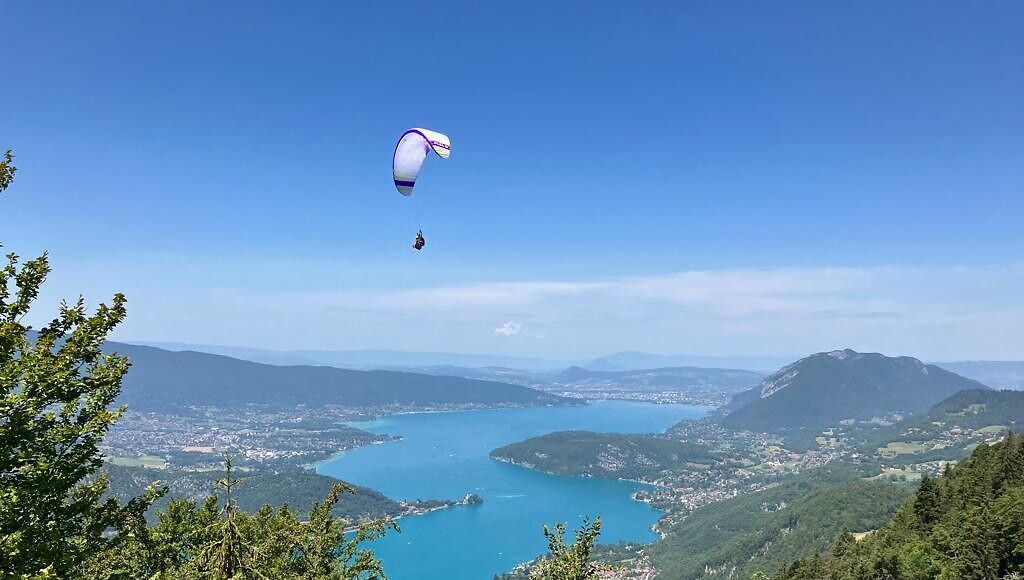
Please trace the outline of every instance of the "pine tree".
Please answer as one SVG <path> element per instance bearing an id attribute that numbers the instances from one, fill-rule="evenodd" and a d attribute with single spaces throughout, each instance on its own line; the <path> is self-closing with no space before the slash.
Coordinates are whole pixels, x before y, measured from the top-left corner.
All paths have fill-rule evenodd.
<path id="1" fill-rule="evenodd" d="M 1024 481 L 1024 449 L 1021 444 L 1024 440 L 1024 434 L 1016 438 L 1011 430 L 1003 441 L 1000 454 L 1000 463 L 996 480 L 997 492 L 1008 487 L 1018 485 Z"/>
<path id="2" fill-rule="evenodd" d="M 548 554 L 539 561 L 530 573 L 530 580 L 589 580 L 597 577 L 605 567 L 593 561 L 591 554 L 595 543 L 600 534 L 601 521 L 598 517 L 592 522 L 585 520 L 580 528 L 574 531 L 574 542 L 570 545 L 565 542 L 566 526 L 560 522 L 552 530 L 545 526 L 544 534 L 548 542 Z"/>
<path id="3" fill-rule="evenodd" d="M 998 526 L 998 536 L 1001 542 L 1001 552 L 1005 555 L 1001 572 L 1019 571 L 1024 572 L 1024 484 L 1010 490 L 996 501 L 993 508 Z"/>
<path id="4" fill-rule="evenodd" d="M 926 474 L 922 478 L 918 491 L 913 501 L 913 510 L 915 515 L 923 527 L 929 526 L 937 521 L 941 512 L 939 484 Z"/>
<path id="5" fill-rule="evenodd" d="M 214 485 L 224 499 L 212 494 L 201 504 L 188 500 L 174 500 L 159 514 L 156 526 L 139 530 L 110 550 L 91 559 L 80 575 L 83 580 L 133 580 L 139 578 L 166 580 L 382 580 L 385 576 L 381 562 L 365 544 L 399 528 L 391 520 L 378 520 L 354 526 L 333 515 L 333 509 L 343 495 L 356 492 L 346 484 L 335 484 L 325 501 L 313 505 L 306 520 L 287 506 L 273 507 L 268 505 L 253 513 L 240 510 L 234 498 L 237 487 L 245 482 L 235 476 L 230 460 L 225 460 L 226 474 Z"/>
<path id="6" fill-rule="evenodd" d="M 816 558 L 806 558 L 781 569 L 773 578 L 777 580 L 859 580 L 863 579 L 938 580 L 994 580 L 1024 575 L 1024 481 L 1016 475 L 1022 445 L 1020 436 L 1010 435 L 997 444 L 979 446 L 970 457 L 955 467 L 948 467 L 940 479 L 924 478 L 916 495 L 907 502 L 887 526 L 858 542 L 842 535 L 825 559 L 825 571 L 815 571 Z"/>
<path id="7" fill-rule="evenodd" d="M 233 477 L 233 465 L 230 457 L 224 457 L 225 476 L 215 482 L 215 487 L 224 491 L 225 500 L 222 517 L 210 524 L 209 531 L 215 540 L 201 549 L 198 556 L 203 567 L 209 571 L 213 580 L 231 580 L 244 571 L 246 578 L 257 574 L 249 564 L 253 559 L 252 546 L 243 545 L 237 518 L 237 507 L 231 492 L 243 481 Z"/>

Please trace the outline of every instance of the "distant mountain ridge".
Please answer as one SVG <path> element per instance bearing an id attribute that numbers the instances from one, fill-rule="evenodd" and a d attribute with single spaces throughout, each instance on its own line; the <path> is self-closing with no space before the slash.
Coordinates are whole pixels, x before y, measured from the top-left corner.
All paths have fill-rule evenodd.
<path id="1" fill-rule="evenodd" d="M 330 404 L 350 406 L 419 405 L 538 405 L 562 403 L 564 399 L 525 387 L 498 382 L 390 371 L 357 371 L 324 366 L 276 366 L 237 359 L 225 356 L 189 351 L 171 351 L 145 346 L 109 342 L 103 347 L 107 351 L 116 351 L 131 358 L 132 366 L 124 380 L 121 401 L 137 409 L 156 409 L 188 405 L 237 406 L 248 404 L 289 405 L 319 405 Z"/>
<path id="2" fill-rule="evenodd" d="M 449 376 L 480 380 L 486 380 L 526 386 L 535 388 L 549 384 L 558 371 L 534 371 L 501 367 L 462 367 L 447 365 L 438 365 L 422 367 L 388 367 L 380 370 L 392 370 L 432 375 Z"/>
<path id="3" fill-rule="evenodd" d="M 474 354 L 445 352 L 382 350 L 276 350 L 234 346 L 152 341 L 127 341 L 131 344 L 154 347 L 175 351 L 185 350 L 223 355 L 267 364 L 290 365 L 306 364 L 334 366 L 363 370 L 442 367 L 447 366 L 466 369 L 495 367 L 538 372 L 560 371 L 573 366 L 599 371 L 615 371 L 680 367 L 739 369 L 769 372 L 789 362 L 792 358 L 776 357 L 688 355 L 665 355 L 631 351 L 620 352 L 592 359 L 564 360 L 494 354 Z"/>
<path id="4" fill-rule="evenodd" d="M 764 380 L 759 386 L 737 395 L 721 421 L 725 426 L 761 431 L 775 431 L 780 429 L 825 426 L 847 419 L 866 419 L 895 412 L 915 413 L 925 411 L 931 406 L 961 390 L 988 388 L 980 383 L 933 365 L 927 365 L 912 357 L 889 357 L 876 353 L 862 353 L 847 349 L 814 354 L 784 367 Z"/>
<path id="5" fill-rule="evenodd" d="M 578 385 L 590 385 L 613 384 L 619 387 L 628 387 L 640 390 L 645 389 L 658 389 L 671 388 L 680 389 L 709 386 L 719 387 L 726 391 L 737 391 L 746 389 L 763 379 L 763 375 L 753 371 L 737 369 L 686 367 L 671 367 L 617 371 L 598 371 L 586 369 L 578 366 L 573 366 L 556 376 L 558 383 Z"/>
<path id="6" fill-rule="evenodd" d="M 640 352 L 625 351 L 598 358 L 587 364 L 580 365 L 590 370 L 601 371 L 615 371 L 677 367 L 690 367 L 751 370 L 769 372 L 790 362 L 794 359 L 787 357 L 726 356 L 687 355 L 663 355 Z"/>
<path id="7" fill-rule="evenodd" d="M 280 365 L 316 365 L 365 370 L 441 367 L 445 366 L 469 368 L 500 367 L 537 371 L 560 370 L 572 365 L 575 361 L 562 361 L 537 358 L 500 355 L 388 350 L 275 350 L 233 346 L 151 341 L 131 341 L 126 344 L 149 346 L 174 351 L 191 351 L 223 355 L 255 362 Z"/>
<path id="8" fill-rule="evenodd" d="M 1024 361 L 960 361 L 952 362 L 933 363 L 938 366 L 961 375 L 978 381 L 990 387 L 997 389 L 1011 389 L 1024 390 Z"/>
<path id="9" fill-rule="evenodd" d="M 196 344 L 177 342 L 144 341 L 136 342 L 132 341 L 123 344 L 152 347 L 175 352 L 188 351 L 227 356 L 232 358 L 265 364 L 284 366 L 306 365 L 319 366 L 326 366 L 323 362 L 291 352 L 245 347 L 218 345 Z"/>

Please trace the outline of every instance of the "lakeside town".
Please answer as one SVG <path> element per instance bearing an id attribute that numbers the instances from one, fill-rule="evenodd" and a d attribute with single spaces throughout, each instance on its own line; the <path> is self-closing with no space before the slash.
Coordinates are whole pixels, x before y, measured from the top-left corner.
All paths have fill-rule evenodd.
<path id="1" fill-rule="evenodd" d="M 902 415 L 891 415 L 864 421 L 840 421 L 835 425 L 792 436 L 730 429 L 711 418 L 681 421 L 658 437 L 698 444 L 713 450 L 719 459 L 709 464 L 679 465 L 638 481 L 652 486 L 635 492 L 632 498 L 663 511 L 651 528 L 662 538 L 698 508 L 776 487 L 790 476 L 834 463 L 861 466 L 870 477 L 912 482 L 925 474 L 938 476 L 952 461 L 935 456 L 943 451 L 970 450 L 980 444 L 999 440 L 1007 429 L 997 425 L 971 429 L 953 423 L 900 427 Z M 252 405 L 237 409 L 194 407 L 183 413 L 130 411 L 105 441 L 104 450 L 112 464 L 183 473 L 216 471 L 225 454 L 238 458 L 239 470 L 299 469 L 349 449 L 397 440 L 393 434 L 370 432 L 353 426 L 398 413 L 464 410 L 481 406 L 404 406 L 361 408 L 339 406 L 280 408 Z M 655 570 L 642 546 L 630 553 L 608 552 L 617 565 L 601 573 L 607 580 L 650 579 Z M 459 505 L 472 505 L 484 501 L 478 494 L 466 494 L 462 499 L 400 501 L 388 513 L 394 518 L 419 515 Z M 176 480 L 177 492 L 199 497 L 203 492 L 200 480 L 182 478 Z M 882 433 L 891 439 L 873 446 L 865 444 Z M 576 401 L 589 401 L 577 392 Z M 647 402 L 674 402 L 671 398 Z"/>

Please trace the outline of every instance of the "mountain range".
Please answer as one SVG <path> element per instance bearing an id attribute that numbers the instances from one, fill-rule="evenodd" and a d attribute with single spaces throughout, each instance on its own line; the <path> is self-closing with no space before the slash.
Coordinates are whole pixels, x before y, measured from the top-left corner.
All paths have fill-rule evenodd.
<path id="1" fill-rule="evenodd" d="M 505 367 L 531 371 L 562 370 L 575 362 L 499 355 L 385 350 L 296 350 L 282 351 L 244 347 L 167 342 L 134 341 L 130 344 L 150 346 L 173 351 L 191 351 L 218 354 L 251 361 L 279 365 L 317 365 L 366 370 L 392 369 L 445 366 L 477 368 L 484 367 Z"/>
<path id="2" fill-rule="evenodd" d="M 383 350 L 276 350 L 234 346 L 151 341 L 133 341 L 129 343 L 175 351 L 191 351 L 222 355 L 266 364 L 332 366 L 362 370 L 404 370 L 429 374 L 451 374 L 457 376 L 469 376 L 468 369 L 501 369 L 548 375 L 574 366 L 593 371 L 626 371 L 675 367 L 717 368 L 750 370 L 768 374 L 792 361 L 796 357 L 677 355 L 668 355 L 631 351 L 624 351 L 592 359 L 565 360 L 485 354 Z M 936 362 L 931 363 L 994 388 L 1024 389 L 1024 361 L 977 361 Z M 445 367 L 460 370 L 454 373 L 445 372 Z"/>
<path id="3" fill-rule="evenodd" d="M 423 367 L 402 367 L 403 371 L 434 375 L 443 375 L 516 384 L 549 391 L 590 391 L 605 395 L 611 392 L 657 392 L 673 391 L 683 393 L 713 392 L 726 396 L 748 388 L 763 379 L 763 374 L 747 370 L 689 367 L 674 367 L 620 371 L 595 371 L 576 366 L 560 371 L 532 371 L 502 367 L 463 367 L 446 365 Z"/>
<path id="4" fill-rule="evenodd" d="M 666 355 L 629 351 L 620 352 L 592 359 L 551 359 L 485 354 L 383 350 L 293 350 L 283 351 L 233 346 L 151 341 L 134 341 L 130 343 L 176 351 L 184 350 L 217 354 L 268 364 L 287 365 L 325 365 L 356 369 L 392 369 L 442 367 L 474 368 L 497 367 L 527 371 L 559 371 L 575 366 L 597 371 L 614 371 L 674 367 L 695 367 L 745 369 L 769 372 L 791 361 L 793 357 L 717 356 L 695 355 Z"/>
<path id="5" fill-rule="evenodd" d="M 891 413 L 917 413 L 963 389 L 985 389 L 987 385 L 909 357 L 888 357 L 875 353 L 862 354 L 849 349 L 815 354 L 783 367 L 752 389 L 742 390 L 762 379 L 757 372 L 729 369 L 678 367 L 623 371 L 595 370 L 573 365 L 562 372 L 516 369 L 498 366 L 478 367 L 440 366 L 424 367 L 420 373 L 401 370 L 350 370 L 322 364 L 328 351 L 275 352 L 231 347 L 215 347 L 227 352 L 279 362 L 310 362 L 315 364 L 269 364 L 222 355 L 123 343 L 109 343 L 106 348 L 128 355 L 134 363 L 125 380 L 122 399 L 138 409 L 186 405 L 229 406 L 243 404 L 331 404 L 351 406 L 412 405 L 541 405 L 562 402 L 558 396 L 533 390 L 530 386 L 563 385 L 593 387 L 605 384 L 623 388 L 690 389 L 708 385 L 737 393 L 722 412 L 721 422 L 728 427 L 764 431 L 829 425 L 845 419 L 865 420 Z M 1007 381 L 1015 377 L 1016 363 L 972 363 L 957 363 L 977 373 L 999 372 Z M 606 358 L 622 363 L 650 361 L 643 353 L 623 353 Z M 358 351 L 369 356 L 362 361 L 385 360 L 389 351 Z M 401 353 L 428 360 L 434 353 Z M 345 361 L 355 350 L 331 360 Z M 536 365 L 542 359 L 517 359 Z"/>
<path id="6" fill-rule="evenodd" d="M 934 363 L 938 366 L 961 375 L 978 381 L 990 387 L 997 389 L 1011 389 L 1024 390 L 1024 361 L 963 361 L 959 362 Z"/>
<path id="7" fill-rule="evenodd" d="M 322 366 L 281 366 L 258 363 L 219 355 L 189 351 L 173 351 L 147 346 L 108 342 L 104 349 L 128 356 L 133 364 L 124 380 L 121 401 L 136 409 L 156 409 L 191 405 L 234 406 L 249 404 L 285 405 L 320 405 L 331 404 L 357 407 L 395 405 L 544 405 L 564 402 L 562 398 L 517 385 L 447 376 L 438 376 L 392 371 L 361 371 Z"/>
<path id="8" fill-rule="evenodd" d="M 792 361 L 794 357 L 721 356 L 689 355 L 664 355 L 630 351 L 625 351 L 601 357 L 580 365 L 588 369 L 598 371 L 617 371 L 673 367 L 691 367 L 741 369 L 770 372 Z"/>

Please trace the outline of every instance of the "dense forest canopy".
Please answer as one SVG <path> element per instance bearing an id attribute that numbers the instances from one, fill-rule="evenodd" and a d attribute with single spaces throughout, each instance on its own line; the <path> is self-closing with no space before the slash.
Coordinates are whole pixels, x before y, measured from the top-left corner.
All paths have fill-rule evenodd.
<path id="1" fill-rule="evenodd" d="M 703 445 L 647 435 L 600 433 L 581 431 L 559 431 L 508 445 L 491 451 L 491 456 L 497 459 L 531 467 L 547 473 L 635 479 L 656 478 L 663 470 L 690 465 L 696 468 L 713 463 L 720 456 Z"/>
<path id="2" fill-rule="evenodd" d="M 979 446 L 969 458 L 946 471 L 940 478 L 924 478 L 916 494 L 904 503 L 890 523 L 857 541 L 848 533 L 841 535 L 826 554 L 803 559 L 781 567 L 772 578 L 776 580 L 857 580 L 861 579 L 952 580 L 995 580 L 1001 578 L 1019 578 L 1024 572 L 1024 437 L 1011 434 L 997 444 Z"/>

